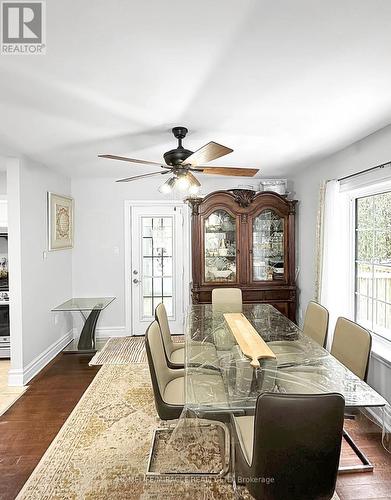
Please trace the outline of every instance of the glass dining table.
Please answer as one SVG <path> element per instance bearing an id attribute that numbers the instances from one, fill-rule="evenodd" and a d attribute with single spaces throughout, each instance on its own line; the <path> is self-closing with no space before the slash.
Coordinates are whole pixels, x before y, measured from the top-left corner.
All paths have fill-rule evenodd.
<path id="1" fill-rule="evenodd" d="M 254 410 L 258 395 L 264 392 L 291 393 L 309 394 L 338 392 L 344 396 L 346 408 L 354 411 L 377 408 L 383 413 L 383 445 L 390 451 L 390 430 L 391 412 L 389 403 L 370 386 L 355 375 L 328 352 L 307 336 L 292 322 L 271 305 L 265 304 L 246 304 L 233 309 L 232 305 L 215 307 L 210 304 L 204 305 L 192 305 L 188 312 L 185 333 L 185 413 L 194 416 L 212 413 L 250 412 Z M 223 315 L 228 312 L 241 312 L 271 349 L 275 355 L 275 359 L 260 359 L 260 368 L 254 369 L 250 364 L 250 359 L 244 356 Z"/>

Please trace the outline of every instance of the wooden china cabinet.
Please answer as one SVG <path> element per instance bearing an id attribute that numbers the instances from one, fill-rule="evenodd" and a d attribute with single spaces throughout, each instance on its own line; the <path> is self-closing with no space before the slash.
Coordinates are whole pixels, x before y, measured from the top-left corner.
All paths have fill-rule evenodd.
<path id="1" fill-rule="evenodd" d="M 235 189 L 227 191 L 216 191 L 203 198 L 191 198 L 187 200 L 192 209 L 192 267 L 193 279 L 191 292 L 193 303 L 211 303 L 212 289 L 220 287 L 237 287 L 241 289 L 244 303 L 270 303 L 295 322 L 296 308 L 295 260 L 295 208 L 297 201 L 288 199 L 273 192 L 256 193 L 250 190 Z"/>

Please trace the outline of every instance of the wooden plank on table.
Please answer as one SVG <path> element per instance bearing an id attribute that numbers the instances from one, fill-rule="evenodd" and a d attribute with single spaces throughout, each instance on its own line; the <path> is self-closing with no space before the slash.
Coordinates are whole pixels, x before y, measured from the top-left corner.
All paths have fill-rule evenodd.
<path id="1" fill-rule="evenodd" d="M 260 367 L 258 359 L 264 358 L 275 359 L 276 357 L 273 352 L 260 336 L 245 316 L 241 313 L 225 313 L 224 317 L 235 338 L 238 343 L 240 348 L 245 356 L 251 358 L 250 365 L 254 368 Z"/>

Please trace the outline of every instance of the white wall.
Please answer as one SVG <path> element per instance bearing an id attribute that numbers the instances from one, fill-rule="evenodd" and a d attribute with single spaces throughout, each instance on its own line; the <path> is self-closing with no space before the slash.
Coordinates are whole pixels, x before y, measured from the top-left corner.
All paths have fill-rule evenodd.
<path id="1" fill-rule="evenodd" d="M 116 296 L 117 298 L 101 315 L 97 327 L 99 336 L 99 329 L 107 329 L 107 331 L 119 332 L 125 328 L 125 280 L 124 231 L 124 200 L 152 200 L 183 199 L 179 194 L 166 196 L 159 193 L 158 188 L 164 179 L 157 177 L 126 183 L 116 183 L 114 179 L 106 179 L 76 178 L 72 179 L 72 194 L 75 200 L 75 246 L 73 252 L 73 296 Z M 224 178 L 216 176 L 200 177 L 202 188 L 201 194 L 205 194 L 218 189 L 228 189 L 243 184 L 257 185 L 256 181 L 240 178 Z"/>
<path id="2" fill-rule="evenodd" d="M 8 230 L 7 204 L 7 178 L 6 171 L 1 170 L 3 168 L 5 168 L 5 159 L 0 156 L 0 233 L 3 232 L 7 232 Z"/>
<path id="3" fill-rule="evenodd" d="M 47 249 L 46 215 L 47 211 L 47 191 L 51 191 L 69 196 L 71 189 L 70 180 L 42 166 L 33 163 L 25 159 L 9 159 L 7 173 L 8 183 L 9 232 L 10 296 L 11 336 L 11 358 L 10 385 L 20 385 L 25 383 L 41 369 L 68 342 L 72 335 L 71 324 L 66 315 L 50 313 L 52 308 L 72 296 L 72 252 L 68 250 L 44 253 Z"/>
<path id="4" fill-rule="evenodd" d="M 308 301 L 314 298 L 315 288 L 316 230 L 319 196 L 319 188 L 322 181 L 331 179 L 340 178 L 369 168 L 387 162 L 391 161 L 391 126 L 388 126 L 343 150 L 323 160 L 310 165 L 298 172 L 293 179 L 295 191 L 295 198 L 299 199 L 297 222 L 297 264 L 300 269 L 298 281 L 299 293 L 299 309 L 298 320 L 302 320 Z M 386 363 L 379 361 L 373 357 L 370 369 L 370 382 L 391 401 L 391 384 L 386 384 L 387 377 L 391 381 L 391 366 Z M 385 369 L 390 371 L 385 375 Z M 332 330 L 334 325 L 329 325 Z"/>
<path id="5" fill-rule="evenodd" d="M 7 178 L 6 171 L 2 171 L 0 170 L 0 195 L 6 195 L 7 193 Z M 2 163 L 0 159 L 0 168 Z"/>

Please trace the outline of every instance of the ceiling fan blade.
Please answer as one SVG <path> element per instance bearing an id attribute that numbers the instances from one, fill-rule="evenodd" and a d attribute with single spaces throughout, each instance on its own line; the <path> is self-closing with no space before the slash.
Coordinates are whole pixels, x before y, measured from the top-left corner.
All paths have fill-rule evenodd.
<path id="1" fill-rule="evenodd" d="M 213 166 L 211 167 L 197 167 L 197 169 L 192 169 L 193 172 L 198 171 L 201 173 L 210 175 L 219 175 L 234 176 L 253 177 L 260 170 L 256 169 L 237 167 L 223 167 Z"/>
<path id="2" fill-rule="evenodd" d="M 159 174 L 163 175 L 169 173 L 169 171 L 158 171 L 160 172 L 155 172 L 151 173 L 143 174 L 122 179 L 115 181 L 118 182 L 128 182 L 139 179 L 152 176 Z"/>
<path id="3" fill-rule="evenodd" d="M 163 165 L 162 164 L 162 163 L 137 159 L 107 154 L 103 155 L 98 155 L 98 157 L 102 158 L 118 160 L 135 163 L 150 165 L 157 165 L 161 166 L 165 168 L 169 168 L 167 166 Z"/>
<path id="4" fill-rule="evenodd" d="M 205 145 L 200 148 L 188 157 L 183 163 L 185 165 L 192 164 L 190 165 L 196 166 L 202 163 L 206 163 L 213 160 L 233 152 L 233 149 L 226 147 L 215 142 L 211 141 Z"/>

